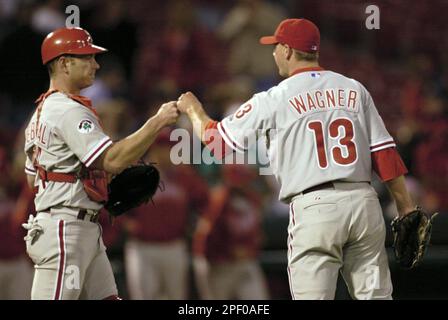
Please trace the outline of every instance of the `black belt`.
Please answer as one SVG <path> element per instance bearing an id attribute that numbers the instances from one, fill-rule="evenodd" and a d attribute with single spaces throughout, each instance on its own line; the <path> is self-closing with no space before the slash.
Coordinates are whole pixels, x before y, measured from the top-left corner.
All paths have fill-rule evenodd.
<path id="1" fill-rule="evenodd" d="M 331 182 L 326 182 L 321 184 L 305 189 L 302 193 L 302 194 L 306 194 L 312 192 L 324 189 L 334 189 L 334 184 Z"/>
<path id="2" fill-rule="evenodd" d="M 77 219 L 81 220 L 85 220 L 85 216 L 87 215 L 87 210 L 85 209 L 80 209 L 78 214 Z M 98 222 L 99 217 L 99 213 L 92 215 L 91 214 L 90 221 L 95 223 Z"/>
<path id="3" fill-rule="evenodd" d="M 87 212 L 89 211 L 93 211 L 95 212 L 94 210 L 80 209 L 76 211 L 78 212 L 78 213 L 76 217 L 79 221 L 80 220 L 88 221 L 96 223 L 98 222 L 100 213 L 97 210 L 95 215 Z M 44 212 L 51 215 L 52 214 L 66 214 L 71 215 L 74 213 L 72 209 L 71 208 L 72 212 L 71 213 L 67 212 L 62 211 L 64 210 L 57 211 L 55 212 L 54 210 L 50 208 L 48 211 L 42 211 Z M 89 219 L 85 219 L 87 214 L 89 217 L 90 215 Z"/>

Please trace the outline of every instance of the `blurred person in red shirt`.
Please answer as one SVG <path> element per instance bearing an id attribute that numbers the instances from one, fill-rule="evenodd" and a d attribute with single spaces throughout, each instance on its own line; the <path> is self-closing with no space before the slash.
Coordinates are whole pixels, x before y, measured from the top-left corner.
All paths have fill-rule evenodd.
<path id="1" fill-rule="evenodd" d="M 423 184 L 426 194 L 424 198 L 426 202 L 431 203 L 435 210 L 447 210 L 448 206 L 448 199 L 446 196 L 446 191 L 448 187 L 448 124 L 448 118 L 446 114 L 447 106 L 447 101 L 443 99 L 434 92 L 426 95 L 419 122 L 422 136 L 414 151 L 415 163 L 415 170 Z"/>
<path id="2" fill-rule="evenodd" d="M 30 300 L 30 295 L 32 282 L 33 270 L 31 262 L 26 255 L 25 245 L 23 238 L 27 233 L 22 229 L 21 224 L 25 222 L 29 214 L 34 213 L 34 195 L 27 185 L 26 181 L 22 178 L 22 187 L 18 196 L 13 196 L 16 184 L 20 186 L 20 181 L 15 181 L 12 168 L 7 158 L 5 149 L 0 147 L 0 167 L 2 174 L 2 178 L 0 181 L 0 233 L 1 237 L 0 246 L 0 300 Z"/>
<path id="3" fill-rule="evenodd" d="M 262 202 L 262 196 L 255 185 L 260 182 L 254 169 L 246 165 L 238 164 L 222 165 L 221 173 L 222 183 L 216 186 L 211 192 L 209 205 L 205 213 L 198 221 L 193 240 L 193 265 L 198 293 L 200 299 L 212 299 L 227 300 L 231 299 L 248 300 L 256 300 L 269 299 L 269 295 L 264 274 L 260 267 L 257 259 L 259 254 L 262 240 L 261 220 Z"/>
<path id="4" fill-rule="evenodd" d="M 191 1 L 170 1 L 165 10 L 164 24 L 154 33 L 152 29 L 142 39 L 146 40 L 141 45 L 140 51 L 137 56 L 136 65 L 136 95 L 145 98 L 148 92 L 155 89 L 161 90 L 171 95 L 176 95 L 179 90 L 195 90 L 201 92 L 204 87 L 217 82 L 225 76 L 222 62 L 225 57 L 224 49 L 214 35 L 197 22 L 195 4 Z"/>
<path id="5" fill-rule="evenodd" d="M 125 218 L 123 223 L 127 233 L 127 238 L 125 246 L 125 267 L 129 295 L 131 299 L 170 299 L 180 300 L 188 298 L 189 289 L 188 285 L 189 264 L 190 258 L 187 240 L 188 227 L 194 212 L 199 215 L 208 203 L 208 185 L 195 171 L 190 165 L 172 165 L 170 158 L 170 148 L 173 144 L 169 139 L 169 131 L 167 131 L 160 135 L 147 154 L 145 160 L 154 163 L 161 173 L 161 190 L 157 192 L 153 199 L 153 203 L 150 202 L 131 211 Z"/>

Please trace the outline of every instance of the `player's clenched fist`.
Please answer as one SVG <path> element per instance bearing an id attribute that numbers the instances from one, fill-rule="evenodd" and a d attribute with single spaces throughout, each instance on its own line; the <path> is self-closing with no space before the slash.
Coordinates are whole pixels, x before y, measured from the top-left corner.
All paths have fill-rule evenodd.
<path id="1" fill-rule="evenodd" d="M 180 96 L 177 102 L 177 106 L 180 112 L 187 113 L 189 109 L 195 109 L 202 106 L 198 99 L 197 98 L 194 94 L 190 92 L 186 92 Z"/>
<path id="2" fill-rule="evenodd" d="M 175 101 L 170 101 L 170 102 L 163 104 L 160 108 L 157 113 L 157 117 L 159 117 L 162 122 L 164 126 L 169 125 L 176 123 L 177 120 L 179 116 L 179 112 Z"/>

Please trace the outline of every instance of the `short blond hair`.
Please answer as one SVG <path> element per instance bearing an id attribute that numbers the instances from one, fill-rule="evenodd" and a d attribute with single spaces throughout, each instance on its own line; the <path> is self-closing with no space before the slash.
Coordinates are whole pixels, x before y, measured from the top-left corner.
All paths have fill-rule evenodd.
<path id="1" fill-rule="evenodd" d="M 297 50 L 294 49 L 294 55 L 296 59 L 300 61 L 301 60 L 313 62 L 313 61 L 317 61 L 319 57 L 319 53 L 317 52 L 313 53 L 309 53 Z"/>
<path id="2" fill-rule="evenodd" d="M 63 54 L 59 56 L 50 61 L 46 64 L 48 72 L 50 76 L 50 77 L 54 75 L 56 71 L 56 64 L 60 57 L 64 57 L 69 58 L 76 57 L 74 58 L 81 56 L 79 55 L 67 54 Z"/>
<path id="3" fill-rule="evenodd" d="M 54 75 L 56 66 L 56 62 L 58 59 L 56 58 L 52 60 L 46 64 L 47 69 L 50 76 L 50 77 Z"/>

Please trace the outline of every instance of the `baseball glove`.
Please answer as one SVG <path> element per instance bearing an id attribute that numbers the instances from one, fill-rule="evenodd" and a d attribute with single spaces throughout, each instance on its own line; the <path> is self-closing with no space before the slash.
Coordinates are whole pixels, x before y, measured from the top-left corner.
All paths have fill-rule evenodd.
<path id="1" fill-rule="evenodd" d="M 404 269 L 412 269 L 422 262 L 425 251 L 430 242 L 433 220 L 438 213 L 435 213 L 431 216 L 424 212 L 420 207 L 416 207 L 416 209 L 405 216 L 394 218 L 391 224 L 393 235 L 394 236 L 393 243 L 394 252 L 397 263 Z"/>
<path id="2" fill-rule="evenodd" d="M 140 163 L 140 164 L 132 166 L 126 169 L 119 174 L 113 177 L 108 187 L 108 200 L 104 206 L 113 218 L 114 217 L 121 215 L 129 210 L 149 201 L 155 193 L 159 186 L 160 178 L 159 172 L 157 168 L 151 164 Z"/>

